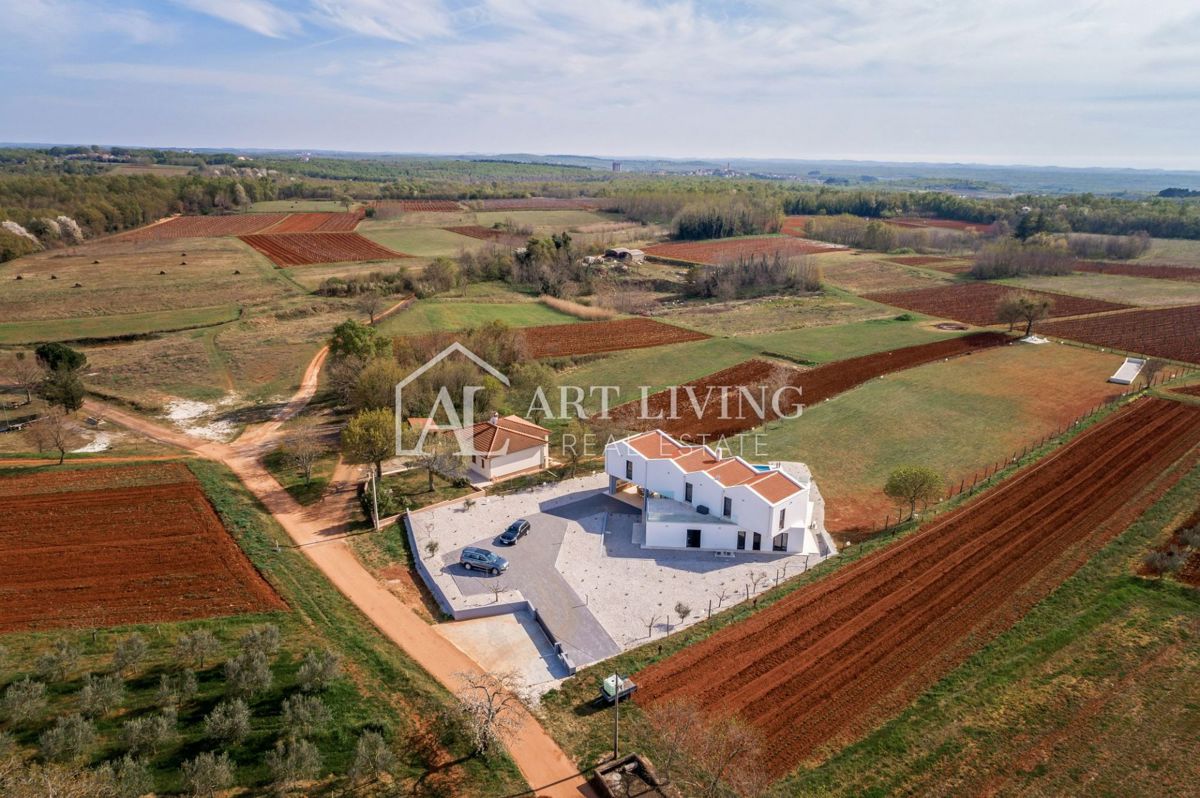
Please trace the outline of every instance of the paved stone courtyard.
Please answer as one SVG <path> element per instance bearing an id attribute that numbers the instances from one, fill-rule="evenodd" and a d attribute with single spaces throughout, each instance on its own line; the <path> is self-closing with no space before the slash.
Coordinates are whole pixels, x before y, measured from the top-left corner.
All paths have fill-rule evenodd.
<path id="1" fill-rule="evenodd" d="M 713 611 L 752 598 L 785 577 L 796 575 L 817 564 L 821 557 L 769 552 L 722 557 L 710 552 L 643 549 L 632 540 L 640 509 L 606 494 L 607 478 L 603 473 L 538 487 L 510 495 L 484 497 L 469 509 L 459 505 L 437 508 L 409 516 L 420 552 L 429 540 L 438 540 L 438 555 L 425 560 L 441 590 L 456 608 L 480 608 L 524 598 L 532 603 L 578 665 L 597 661 L 680 627 L 675 608 L 679 602 L 691 608 L 687 626 L 705 618 L 711 605 Z M 458 564 L 459 552 L 470 544 L 499 553 L 510 561 L 509 571 L 497 577 L 466 571 Z M 518 517 L 531 521 L 531 533 L 511 548 L 494 543 L 494 538 Z M 507 589 L 497 594 L 493 585 Z"/>

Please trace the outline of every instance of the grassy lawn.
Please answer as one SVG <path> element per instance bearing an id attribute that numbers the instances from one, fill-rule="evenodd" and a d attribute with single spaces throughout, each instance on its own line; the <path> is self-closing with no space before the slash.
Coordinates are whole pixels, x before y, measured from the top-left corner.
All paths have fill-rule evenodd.
<path id="1" fill-rule="evenodd" d="M 361 234 L 374 241 L 395 251 L 420 257 L 457 256 L 462 250 L 474 250 L 483 246 L 487 243 L 478 239 L 434 227 L 429 228 L 405 226 L 385 221 L 368 221 L 363 222 L 358 229 Z"/>
<path id="2" fill-rule="evenodd" d="M 878 256 L 848 252 L 834 252 L 820 255 L 816 262 L 822 267 L 824 281 L 855 294 L 861 294 L 880 291 L 930 287 L 952 278 L 951 274 L 907 266 L 883 260 Z"/>
<path id="3" fill-rule="evenodd" d="M 956 483 L 997 462 L 1083 413 L 1105 398 L 1120 393 L 1120 387 L 1105 382 L 1122 360 L 1118 356 L 1062 345 L 1013 345 L 887 375 L 814 407 L 806 407 L 801 418 L 771 422 L 759 430 L 768 459 L 797 460 L 810 465 L 827 503 L 827 527 L 832 531 L 880 522 L 896 508 L 881 492 L 890 471 L 903 464 L 929 465 Z"/>
<path id="4" fill-rule="evenodd" d="M 65 680 L 49 686 L 49 716 L 14 731 L 18 746 L 33 746 L 54 715 L 72 712 L 85 673 L 108 673 L 114 644 L 135 631 L 148 642 L 148 655 L 126 677 L 126 699 L 120 711 L 97 722 L 100 741 L 90 761 L 95 764 L 125 753 L 119 738 L 124 720 L 155 714 L 159 676 L 174 673 L 172 650 L 181 633 L 205 628 L 219 638 L 221 652 L 198 669 L 199 695 L 179 708 L 178 739 L 164 747 L 148 761 L 157 793 L 181 791 L 179 764 L 200 752 L 221 747 L 204 736 L 202 719 L 224 695 L 222 664 L 239 650 L 238 638 L 253 627 L 267 622 L 280 628 L 282 646 L 272 663 L 273 685 L 251 699 L 251 732 L 244 742 L 226 747 L 237 767 L 236 780 L 256 794 L 265 794 L 270 778 L 264 758 L 282 732 L 281 703 L 295 692 L 298 668 L 306 650 L 330 649 L 342 657 L 342 677 L 320 694 L 333 719 L 311 737 L 322 755 L 321 773 L 344 774 L 352 761 L 357 738 L 363 729 L 379 729 L 396 751 L 400 765 L 396 776 L 406 790 L 420 784 L 427 795 L 486 796 L 518 792 L 524 785 L 512 762 L 503 756 L 486 760 L 467 757 L 469 746 L 453 726 L 438 732 L 436 721 L 453 699 L 445 690 L 385 638 L 317 571 L 229 471 L 210 462 L 189 463 L 234 538 L 292 608 L 288 611 L 187 622 L 46 633 L 14 633 L 0 637 L 7 654 L 0 664 L 0 685 L 7 685 L 31 670 L 32 663 L 61 636 L 73 642 L 82 655 Z M 329 794 L 339 789 L 327 779 L 313 787 L 311 794 Z"/>
<path id="5" fill-rule="evenodd" d="M 469 494 L 473 489 L 469 486 L 457 486 L 434 473 L 432 492 L 429 487 L 429 475 L 424 469 L 412 468 L 397 473 L 385 475 L 381 482 L 381 486 L 392 490 L 401 504 L 416 509 Z"/>
<path id="6" fill-rule="evenodd" d="M 1024 618 L 915 701 L 897 717 L 818 765 L 802 768 L 767 791 L 772 798 L 841 795 L 850 796 L 995 794 L 988 788 L 1007 787 L 998 794 L 1064 795 L 1069 794 L 1129 795 L 1186 793 L 1199 776 L 1196 760 L 1190 754 L 1200 711 L 1200 638 L 1195 621 L 1200 605 L 1200 593 L 1172 583 L 1161 584 L 1131 576 L 1136 560 L 1173 525 L 1195 509 L 1200 486 L 1200 469 L 1196 469 L 1149 511 Z M 757 611 L 743 603 L 693 627 L 585 670 L 545 698 L 542 711 L 548 729 L 580 763 L 593 763 L 611 744 L 611 714 L 588 707 L 600 677 L 614 670 L 630 674 Z M 887 537 L 859 545 L 759 597 L 761 609 L 803 586 L 820 580 L 895 539 Z M 622 738 L 627 746 L 662 762 L 661 740 L 635 703 L 622 710 Z M 1046 756 L 1030 757 L 1030 751 L 1047 740 Z"/>
<path id="7" fill-rule="evenodd" d="M 963 333 L 933 329 L 927 318 L 914 313 L 904 314 L 915 318 L 911 320 L 897 320 L 895 315 L 889 312 L 886 317 L 848 324 L 815 327 L 743 337 L 739 340 L 761 351 L 772 352 L 797 361 L 818 364 L 851 358 L 886 350 L 922 344 L 957 336 Z"/>
<path id="8" fill-rule="evenodd" d="M 1043 276 L 1008 279 L 1000 282 L 1018 287 L 1075 295 L 1140 306 L 1184 305 L 1200 303 L 1200 283 L 1196 283 L 1126 276 L 1088 273 L 1078 273 L 1064 276 Z"/>
<path id="9" fill-rule="evenodd" d="M 177 310 L 50 320 L 0 323 L 0 344 L 21 344 L 50 341 L 61 341 L 128 336 L 214 325 L 238 319 L 239 306 L 230 304 Z"/>
<path id="10" fill-rule="evenodd" d="M 498 223 L 512 222 L 516 225 L 530 227 L 539 233 L 546 233 L 612 221 L 623 221 L 622 217 L 589 211 L 568 209 L 562 210 L 505 211 L 484 211 L 474 213 L 475 224 L 486 227 L 492 227 Z"/>
<path id="11" fill-rule="evenodd" d="M 1200 266 L 1200 241 L 1183 239 L 1164 239 L 1156 238 L 1152 240 L 1150 250 L 1137 260 L 1196 266 Z"/>
<path id="12" fill-rule="evenodd" d="M 286 491 L 301 505 L 308 505 L 318 501 L 329 484 L 338 461 L 337 453 L 331 452 L 319 458 L 314 465 L 311 479 L 306 485 L 301 473 L 286 462 L 286 458 L 280 449 L 268 454 L 263 460 L 264 465 Z"/>
<path id="13" fill-rule="evenodd" d="M 775 296 L 727 302 L 693 302 L 670 310 L 660 317 L 665 321 L 715 335 L 736 336 L 755 335 L 774 331 L 840 324 L 894 315 L 890 310 L 875 303 L 859 299 L 851 294 L 837 289 L 830 289 L 818 295 L 806 296 Z"/>
<path id="14" fill-rule="evenodd" d="M 397 336 L 466 329 L 479 326 L 490 321 L 499 320 L 513 327 L 523 327 L 570 323 L 579 320 L 533 301 L 502 303 L 498 302 L 432 299 L 415 302 L 411 307 L 384 320 L 378 327 L 381 333 L 388 336 Z"/>

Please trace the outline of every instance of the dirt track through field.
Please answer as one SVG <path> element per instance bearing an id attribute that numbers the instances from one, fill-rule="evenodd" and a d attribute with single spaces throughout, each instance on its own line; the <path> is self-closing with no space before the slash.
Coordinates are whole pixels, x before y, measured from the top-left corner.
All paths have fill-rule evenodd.
<path id="1" fill-rule="evenodd" d="M 898 710 L 990 638 L 1011 624 L 1137 517 L 1183 473 L 1176 462 L 1194 463 L 1200 438 L 1200 407 L 1154 398 L 1140 400 L 1086 432 L 1058 452 L 919 533 L 848 566 L 832 576 L 796 592 L 762 612 L 638 674 L 640 705 L 655 706 L 672 699 L 689 700 L 713 715 L 737 714 L 762 733 L 767 742 L 762 764 L 772 776 L 782 776 L 826 744 L 841 742 L 870 728 L 881 716 Z"/>
<path id="2" fill-rule="evenodd" d="M 753 412 L 738 413 L 732 400 L 727 418 L 723 418 L 719 394 L 715 394 L 699 419 L 692 409 L 684 390 L 691 388 L 702 402 L 710 390 L 727 389 L 731 395 L 741 386 L 753 390 L 764 385 L 787 385 L 801 388 L 799 403 L 812 406 L 879 376 L 936 361 L 1010 343 L 1011 339 L 1000 333 L 984 332 L 839 361 L 804 371 L 756 359 L 745 362 L 686 384 L 676 392 L 674 414 L 671 390 L 665 390 L 652 395 L 645 402 L 651 421 L 641 421 L 642 404 L 640 400 L 620 405 L 611 411 L 612 418 L 631 428 L 660 428 L 672 435 L 690 440 L 705 436 L 713 438 L 733 435 L 751 429 L 778 416 L 769 411 L 764 419 Z M 791 411 L 796 407 L 795 396 L 786 392 L 781 396 L 782 410 Z"/>

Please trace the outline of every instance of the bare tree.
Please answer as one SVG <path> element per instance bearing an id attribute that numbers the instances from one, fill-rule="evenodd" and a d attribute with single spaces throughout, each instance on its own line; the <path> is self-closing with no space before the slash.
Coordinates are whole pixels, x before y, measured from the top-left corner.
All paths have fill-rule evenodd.
<path id="1" fill-rule="evenodd" d="M 461 455 L 450 447 L 446 442 L 440 440 L 428 441 L 422 451 L 411 459 L 411 465 L 423 469 L 427 472 L 429 493 L 434 491 L 434 475 L 437 474 L 448 480 L 452 481 L 463 478 L 465 474 L 465 468 Z"/>
<path id="2" fill-rule="evenodd" d="M 737 763 L 752 763 L 758 759 L 756 753 L 759 746 L 758 735 L 741 720 L 735 717 L 729 717 L 721 720 L 705 729 L 705 741 L 701 755 L 702 764 L 711 778 L 706 792 L 706 796 L 716 796 L 723 780 L 735 781 L 730 776 L 740 769 L 735 767 Z"/>
<path id="3" fill-rule="evenodd" d="M 58 464 L 63 464 L 69 446 L 72 427 L 66 411 L 60 407 L 52 406 L 36 420 L 30 424 L 26 431 L 27 437 L 39 452 L 52 451 L 57 451 L 59 456 Z"/>
<path id="4" fill-rule="evenodd" d="M 493 593 L 494 599 L 494 603 L 499 603 L 499 596 L 508 589 L 507 585 L 498 581 L 489 583 L 488 588 Z"/>
<path id="5" fill-rule="evenodd" d="M 648 617 L 642 617 L 641 620 L 647 627 L 648 634 L 648 638 L 651 638 L 654 624 L 658 621 L 658 615 L 651 615 Z"/>
<path id="6" fill-rule="evenodd" d="M 1149 358 L 1145 362 L 1141 370 L 1140 376 L 1145 388 L 1151 387 L 1160 374 L 1165 370 L 1167 364 L 1164 360 L 1157 358 Z"/>
<path id="7" fill-rule="evenodd" d="M 687 618 L 691 615 L 692 611 L 690 606 L 683 602 L 677 602 L 674 608 L 674 612 L 679 618 L 681 627 L 685 623 Z"/>
<path id="8" fill-rule="evenodd" d="M 459 673 L 455 676 L 464 684 L 457 694 L 459 701 L 459 713 L 471 736 L 475 754 L 486 754 L 508 734 L 514 733 L 521 723 L 522 692 L 516 672 L 507 671 L 498 673 Z"/>
<path id="9" fill-rule="evenodd" d="M 311 483 L 313 470 L 316 463 L 328 450 L 322 441 L 315 424 L 311 419 L 303 419 L 285 436 L 281 450 L 285 461 L 302 475 L 306 486 Z"/>
<path id="10" fill-rule="evenodd" d="M 385 299 L 381 294 L 373 291 L 369 291 L 358 295 L 355 301 L 357 308 L 369 317 L 369 324 L 374 325 L 379 312 L 384 309 Z"/>
<path id="11" fill-rule="evenodd" d="M 31 404 L 33 393 L 41 383 L 45 375 L 43 369 L 34 358 L 29 358 L 26 352 L 16 352 L 11 360 L 6 364 L 8 373 L 17 388 L 25 393 L 25 404 Z"/>
<path id="12" fill-rule="evenodd" d="M 659 762 L 661 772 L 666 782 L 671 780 L 672 767 L 680 756 L 695 747 L 701 736 L 701 731 L 703 724 L 701 713 L 696 705 L 687 701 L 673 700 L 647 710 L 652 723 L 659 731 L 664 751 Z"/>
<path id="13" fill-rule="evenodd" d="M 718 604 L 718 608 L 722 607 L 724 600 L 730 597 L 730 589 L 724 586 L 720 586 L 717 591 Z"/>

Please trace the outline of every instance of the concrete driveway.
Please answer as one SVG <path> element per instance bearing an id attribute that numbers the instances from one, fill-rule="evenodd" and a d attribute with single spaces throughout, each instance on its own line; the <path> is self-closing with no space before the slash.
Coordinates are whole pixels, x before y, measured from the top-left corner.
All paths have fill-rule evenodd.
<path id="1" fill-rule="evenodd" d="M 507 558 L 510 566 L 505 573 L 495 576 L 465 569 L 458 561 L 463 546 L 443 556 L 443 572 L 451 577 L 464 596 L 487 595 L 497 586 L 519 590 L 533 606 L 576 664 L 582 666 L 620 653 L 621 649 L 591 612 L 587 604 L 560 573 L 556 565 L 570 519 L 567 514 L 581 509 L 577 503 L 554 511 L 526 514 L 531 527 L 530 532 L 513 546 L 500 545 L 496 539 L 501 530 L 467 544 L 493 551 Z M 611 502 L 607 497 L 596 497 Z"/>

